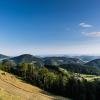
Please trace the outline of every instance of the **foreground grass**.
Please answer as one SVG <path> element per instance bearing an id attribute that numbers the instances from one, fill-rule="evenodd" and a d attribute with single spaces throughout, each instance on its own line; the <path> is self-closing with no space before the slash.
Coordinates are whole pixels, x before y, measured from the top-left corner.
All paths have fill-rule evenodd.
<path id="1" fill-rule="evenodd" d="M 11 94 L 10 94 L 7 92 L 2 88 L 0 88 L 0 100 L 21 100 L 21 97 L 19 96 L 15 96 Z"/>

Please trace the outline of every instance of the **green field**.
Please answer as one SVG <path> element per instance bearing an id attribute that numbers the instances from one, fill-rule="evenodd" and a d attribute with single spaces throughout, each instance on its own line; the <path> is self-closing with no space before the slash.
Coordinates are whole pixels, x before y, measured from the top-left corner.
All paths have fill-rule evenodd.
<path id="1" fill-rule="evenodd" d="M 80 76 L 90 81 L 93 81 L 95 79 L 100 79 L 100 76 L 92 75 L 84 74 L 80 74 Z"/>

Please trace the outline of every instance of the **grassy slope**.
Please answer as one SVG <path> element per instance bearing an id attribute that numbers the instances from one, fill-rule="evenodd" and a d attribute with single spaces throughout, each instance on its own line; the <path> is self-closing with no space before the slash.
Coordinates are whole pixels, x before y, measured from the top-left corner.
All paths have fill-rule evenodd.
<path id="1" fill-rule="evenodd" d="M 69 100 L 67 99 L 59 96 L 55 96 L 48 93 L 35 86 L 33 86 L 24 82 L 21 80 L 17 78 L 13 75 L 0 70 L 0 100 Z"/>

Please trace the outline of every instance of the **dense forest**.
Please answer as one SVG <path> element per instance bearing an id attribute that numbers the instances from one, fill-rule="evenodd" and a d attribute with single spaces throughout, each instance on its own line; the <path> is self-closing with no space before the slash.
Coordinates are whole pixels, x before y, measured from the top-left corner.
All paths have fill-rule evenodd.
<path id="1" fill-rule="evenodd" d="M 76 70 L 71 67 L 70 69 L 70 65 L 68 68 L 64 69 L 62 68 L 66 65 L 62 65 L 61 67 L 55 66 L 48 66 L 40 67 L 35 64 L 27 63 L 22 63 L 16 64 L 14 61 L 10 60 L 3 60 L 0 64 L 0 69 L 1 69 L 10 73 L 12 73 L 19 76 L 24 80 L 29 83 L 37 86 L 43 89 L 52 93 L 66 97 L 72 98 L 74 100 L 99 100 L 100 96 L 100 81 L 99 79 L 95 79 L 92 81 L 88 81 L 84 78 L 79 75 L 78 73 L 74 73 L 73 70 Z M 70 70 L 73 69 L 72 71 Z M 73 66 L 72 64 L 71 66 Z"/>

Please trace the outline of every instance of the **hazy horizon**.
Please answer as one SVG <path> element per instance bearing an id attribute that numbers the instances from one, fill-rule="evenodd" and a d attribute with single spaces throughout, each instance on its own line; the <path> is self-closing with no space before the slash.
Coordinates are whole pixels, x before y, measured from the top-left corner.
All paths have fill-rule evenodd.
<path id="1" fill-rule="evenodd" d="M 94 54 L 37 54 L 27 53 L 23 53 L 15 55 L 9 55 L 1 53 L 0 54 L 1 55 L 3 55 L 11 57 L 15 57 L 23 55 L 28 55 L 26 54 L 39 57 L 71 57 L 84 56 L 93 56 L 100 57 L 100 54 L 95 55 L 97 54 L 92 55 Z"/>
<path id="2" fill-rule="evenodd" d="M 99 21 L 100 17 L 100 1 L 98 0 L 47 0 L 1 0 L 0 3 L 0 53 L 5 55 L 14 56 L 22 54 L 44 55 L 95 55 L 100 55 L 100 25 Z"/>

